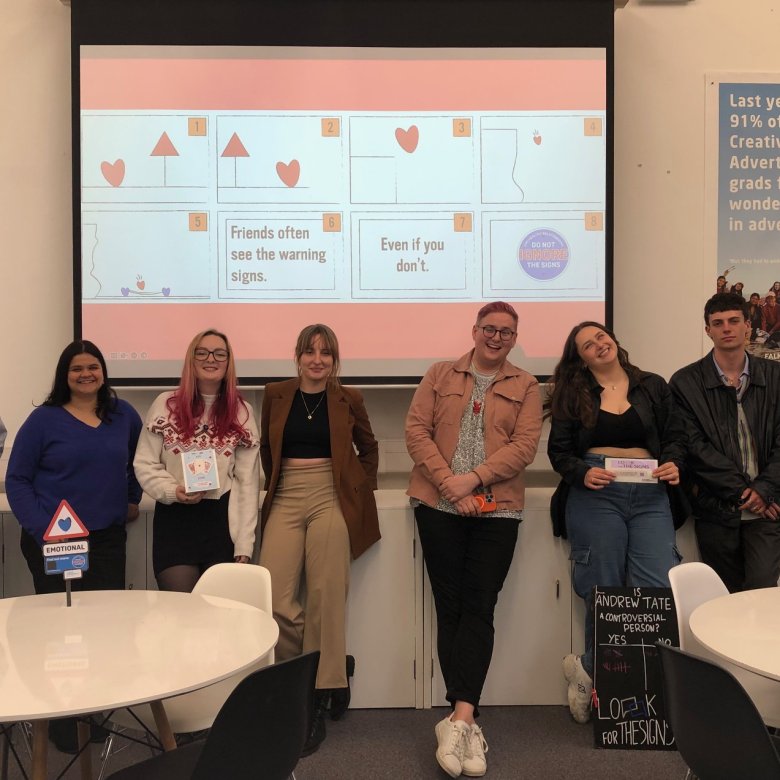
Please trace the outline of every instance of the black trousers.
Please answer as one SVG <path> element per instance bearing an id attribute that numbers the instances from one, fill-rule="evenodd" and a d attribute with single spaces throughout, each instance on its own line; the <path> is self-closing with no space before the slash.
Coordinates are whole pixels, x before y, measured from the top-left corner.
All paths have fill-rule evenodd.
<path id="1" fill-rule="evenodd" d="M 115 525 L 105 529 L 92 531 L 87 539 L 89 543 L 89 569 L 83 573 L 82 578 L 70 580 L 72 591 L 87 590 L 124 590 L 126 585 L 125 579 L 126 559 L 126 530 L 124 525 Z M 47 575 L 44 570 L 44 561 L 41 548 L 32 536 L 22 529 L 20 547 L 32 576 L 36 594 L 65 592 L 65 582 L 62 574 L 54 575 Z"/>
<path id="2" fill-rule="evenodd" d="M 494 641 L 494 610 L 513 557 L 520 520 L 506 518 L 495 518 L 485 515 L 474 518 L 442 512 L 420 504 L 415 510 L 418 532 L 436 606 L 438 635 L 437 647 L 440 666 L 447 690 L 446 697 L 451 704 L 462 701 L 478 706 L 492 656 Z"/>
<path id="3" fill-rule="evenodd" d="M 702 561 L 712 567 L 724 582 L 730 592 L 777 586 L 780 573 L 780 522 L 769 520 L 755 520 L 732 527 L 696 519 L 696 534 Z"/>

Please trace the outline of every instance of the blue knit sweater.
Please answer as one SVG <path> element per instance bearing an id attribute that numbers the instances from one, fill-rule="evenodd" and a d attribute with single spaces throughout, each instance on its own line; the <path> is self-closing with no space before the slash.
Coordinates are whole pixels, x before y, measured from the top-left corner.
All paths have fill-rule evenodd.
<path id="1" fill-rule="evenodd" d="M 66 499 L 77 515 L 90 531 L 125 523 L 129 503 L 139 503 L 142 492 L 133 472 L 133 458 L 142 424 L 139 415 L 127 402 L 119 400 L 117 408 L 95 429 L 77 419 L 62 407 L 42 406 L 33 411 L 17 433 L 10 456 L 6 477 L 6 492 L 12 511 L 24 529 L 40 543 L 62 499 Z"/>

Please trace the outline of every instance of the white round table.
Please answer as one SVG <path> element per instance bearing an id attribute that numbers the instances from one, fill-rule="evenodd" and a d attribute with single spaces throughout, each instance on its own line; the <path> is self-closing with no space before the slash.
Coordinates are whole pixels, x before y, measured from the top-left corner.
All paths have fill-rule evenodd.
<path id="1" fill-rule="evenodd" d="M 248 668 L 277 644 L 279 627 L 270 615 L 247 604 L 217 597 L 173 592 L 129 590 L 125 591 L 92 591 L 72 593 L 72 606 L 67 608 L 65 593 L 0 599 L 0 722 L 37 721 L 34 739 L 33 778 L 46 777 L 46 721 L 50 718 L 88 714 L 152 701 L 160 734 L 167 749 L 175 744 L 159 700 L 210 685 Z"/>
<path id="2" fill-rule="evenodd" d="M 715 654 L 743 668 L 772 679 L 780 681 L 780 588 L 772 587 L 726 595 L 706 602 L 695 609 L 690 616 L 689 623 L 692 633 L 699 642 Z"/>

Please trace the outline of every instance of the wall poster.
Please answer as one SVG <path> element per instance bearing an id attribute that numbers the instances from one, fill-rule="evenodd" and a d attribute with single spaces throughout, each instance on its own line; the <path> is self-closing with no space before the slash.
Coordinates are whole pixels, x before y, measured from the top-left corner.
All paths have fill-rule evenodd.
<path id="1" fill-rule="evenodd" d="M 723 291 L 740 293 L 748 302 L 752 327 L 747 348 L 753 355 L 780 361 L 780 199 L 780 74 L 707 74 L 706 145 L 706 240 L 708 259 L 704 264 L 708 277 L 704 285 L 709 295 Z"/>

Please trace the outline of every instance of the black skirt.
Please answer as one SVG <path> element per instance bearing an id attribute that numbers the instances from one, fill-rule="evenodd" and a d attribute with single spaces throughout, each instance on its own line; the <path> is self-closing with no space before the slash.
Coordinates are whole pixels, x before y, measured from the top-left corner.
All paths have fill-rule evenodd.
<path id="1" fill-rule="evenodd" d="M 153 526 L 153 568 L 156 575 L 168 568 L 178 565 L 196 566 L 202 571 L 216 563 L 234 561 L 234 545 L 230 535 L 228 519 L 229 491 L 217 500 L 205 499 L 193 505 L 177 503 L 168 504 L 156 503 Z"/>

